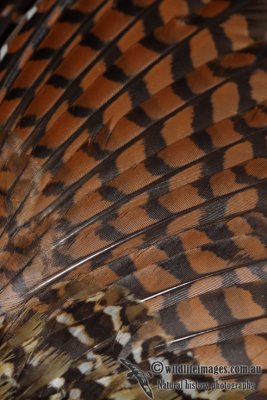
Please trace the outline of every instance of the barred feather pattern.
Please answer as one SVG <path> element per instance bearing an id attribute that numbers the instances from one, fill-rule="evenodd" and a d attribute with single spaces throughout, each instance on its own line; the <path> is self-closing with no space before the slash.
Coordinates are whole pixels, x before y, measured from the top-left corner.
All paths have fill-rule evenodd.
<path id="1" fill-rule="evenodd" d="M 260 365 L 262 375 L 218 376 L 220 381 L 240 382 L 247 379 L 255 384 L 253 391 L 201 390 L 158 390 L 155 376 L 149 381 L 156 400 L 264 400 L 267 394 L 267 288 L 266 284 L 267 270 L 267 156 L 267 1 L 263 0 L 13 0 L 1 2 L 0 9 L 0 368 L 0 400 L 141 400 L 146 398 L 137 382 L 129 380 L 120 359 L 127 359 L 146 372 L 157 358 L 167 364 L 218 365 Z M 214 382 L 214 375 L 200 376 L 189 376 L 192 381 Z M 172 375 L 171 381 L 189 377 Z"/>

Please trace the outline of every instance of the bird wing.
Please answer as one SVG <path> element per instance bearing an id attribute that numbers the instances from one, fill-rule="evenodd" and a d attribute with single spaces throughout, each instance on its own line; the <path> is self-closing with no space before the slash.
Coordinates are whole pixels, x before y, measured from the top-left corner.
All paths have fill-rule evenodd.
<path id="1" fill-rule="evenodd" d="M 172 374 L 171 380 L 189 379 L 215 386 L 216 381 L 234 383 L 250 382 L 253 389 L 232 391 L 213 386 L 214 390 L 157 390 L 156 380 L 151 380 L 151 387 L 157 399 L 183 399 L 194 398 L 226 400 L 235 399 L 258 400 L 264 398 L 267 389 L 266 372 L 266 276 L 267 78 L 267 4 L 264 0 L 40 0 L 11 2 L 1 5 L 0 52 L 0 365 L 0 396 L 3 400 L 70 399 L 143 399 L 139 387 L 128 382 L 119 360 L 123 357 L 147 372 L 155 359 L 160 359 L 165 365 L 180 364 L 261 367 L 262 374 L 221 373 L 218 377 L 211 374 L 191 376 Z"/>

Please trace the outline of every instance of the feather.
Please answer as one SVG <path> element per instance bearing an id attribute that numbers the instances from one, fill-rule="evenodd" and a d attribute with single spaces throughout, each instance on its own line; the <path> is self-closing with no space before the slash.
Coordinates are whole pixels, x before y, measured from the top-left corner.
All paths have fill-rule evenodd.
<path id="1" fill-rule="evenodd" d="M 267 222 L 266 218 L 267 46 L 267 0 L 28 0 L 0 4 L 0 364 L 0 398 L 4 400 L 141 400 L 146 395 L 154 399 L 263 400 L 267 394 L 266 365 L 267 306 L 266 299 Z M 152 374 L 155 361 L 167 366 L 178 365 L 223 367 L 219 374 L 178 372 Z M 124 366 L 131 365 L 139 375 L 134 375 Z M 244 372 L 231 368 L 238 365 L 248 368 Z"/>

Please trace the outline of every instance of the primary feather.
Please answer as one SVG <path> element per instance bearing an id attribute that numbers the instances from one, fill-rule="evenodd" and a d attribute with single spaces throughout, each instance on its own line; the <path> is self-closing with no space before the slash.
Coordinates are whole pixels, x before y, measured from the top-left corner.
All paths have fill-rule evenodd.
<path id="1" fill-rule="evenodd" d="M 267 336 L 266 300 L 267 166 L 267 0 L 40 0 L 36 1 L 3 1 L 0 6 L 0 304 L 0 400 L 41 400 L 142 400 L 145 395 L 135 381 L 127 380 L 127 372 L 119 360 L 125 358 L 147 372 L 154 360 L 161 360 L 166 364 L 231 365 L 262 366 L 262 375 L 219 375 L 220 382 L 242 382 L 248 379 L 255 387 L 249 391 L 172 389 L 168 391 L 157 390 L 157 378 L 149 380 L 156 399 L 263 400 L 267 392 L 266 364 Z M 168 378 L 174 382 L 182 378 L 213 384 L 217 376 L 178 376 L 174 374 Z"/>

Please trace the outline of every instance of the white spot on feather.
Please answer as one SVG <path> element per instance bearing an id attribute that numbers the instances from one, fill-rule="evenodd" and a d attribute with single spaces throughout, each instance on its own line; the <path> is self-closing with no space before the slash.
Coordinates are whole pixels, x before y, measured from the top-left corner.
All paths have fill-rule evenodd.
<path id="1" fill-rule="evenodd" d="M 8 45 L 6 44 L 2 46 L 0 50 L 0 61 L 2 61 L 7 53 L 8 51 Z"/>
<path id="2" fill-rule="evenodd" d="M 89 337 L 89 336 L 85 331 L 85 329 L 83 325 L 79 325 L 72 327 L 68 328 L 69 332 L 75 337 L 82 343 L 89 346 L 94 344 L 94 343 L 93 339 Z"/>
<path id="3" fill-rule="evenodd" d="M 63 386 L 65 382 L 64 378 L 56 378 L 50 382 L 49 386 L 50 386 L 56 389 L 60 389 Z"/>
<path id="4" fill-rule="evenodd" d="M 78 367 L 79 371 L 83 374 L 89 374 L 87 373 L 91 372 L 92 368 L 92 363 L 90 362 L 85 362 L 81 364 Z"/>
<path id="5" fill-rule="evenodd" d="M 30 8 L 26 14 L 26 18 L 28 21 L 35 15 L 37 11 L 37 7 L 35 6 L 31 8 L 31 10 Z"/>
<path id="6" fill-rule="evenodd" d="M 13 374 L 14 370 L 14 367 L 12 363 L 6 362 L 8 363 L 0 363 L 0 376 L 4 375 L 5 376 L 9 378 L 11 378 Z"/>
<path id="7" fill-rule="evenodd" d="M 111 383 L 114 378 L 113 376 L 107 376 L 99 379 L 97 379 L 97 382 L 101 384 L 105 387 L 106 387 Z"/>
<path id="8" fill-rule="evenodd" d="M 63 312 L 64 313 L 59 314 L 56 318 L 57 322 L 58 322 L 65 325 L 69 326 L 75 323 L 76 322 L 72 316 L 71 314 Z"/>
<path id="9" fill-rule="evenodd" d="M 74 389 L 71 389 L 69 396 L 69 400 L 80 400 L 81 398 L 81 390 L 76 388 L 72 388 Z"/>
<path id="10" fill-rule="evenodd" d="M 119 332 L 116 338 L 116 341 L 122 345 L 123 346 L 124 346 L 128 343 L 131 338 L 131 337 L 130 333 L 126 332 L 128 333 Z"/>
<path id="11" fill-rule="evenodd" d="M 141 358 L 142 352 L 142 347 L 140 346 L 138 347 L 137 348 L 133 350 L 133 356 L 136 363 L 140 363 L 142 360 L 142 356 Z"/>
<path id="12" fill-rule="evenodd" d="M 111 316 L 114 328 L 118 332 L 122 324 L 120 317 L 120 312 L 121 308 L 117 306 L 108 306 L 104 309 L 104 313 L 110 316 Z"/>

